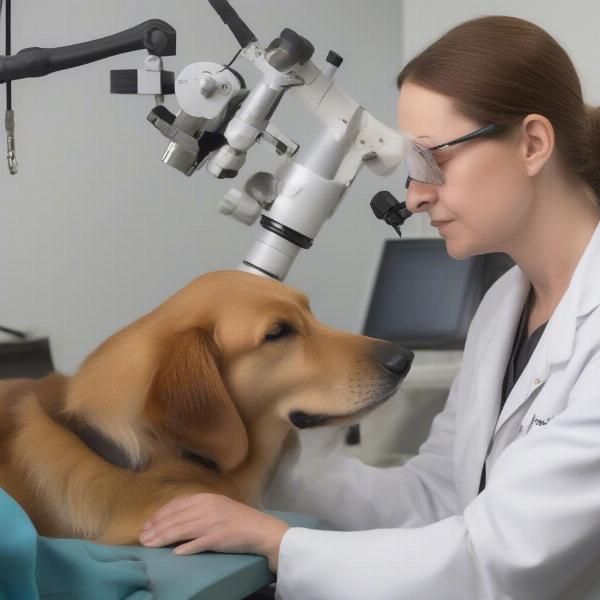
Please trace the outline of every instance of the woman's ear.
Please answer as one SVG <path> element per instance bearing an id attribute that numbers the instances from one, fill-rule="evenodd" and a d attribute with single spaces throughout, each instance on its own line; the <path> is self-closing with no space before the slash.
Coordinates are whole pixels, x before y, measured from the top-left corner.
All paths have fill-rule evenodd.
<path id="1" fill-rule="evenodd" d="M 546 117 L 536 114 L 529 114 L 523 120 L 521 127 L 521 139 L 522 157 L 524 161 L 526 173 L 530 176 L 537 175 L 550 158 L 555 148 L 555 140 L 554 129 L 551 123 Z"/>
<path id="2" fill-rule="evenodd" d="M 246 428 L 231 397 L 222 380 L 218 364 L 218 353 L 210 335 L 201 330 L 190 330 L 176 337 L 160 359 L 151 387 L 147 407 L 150 420 L 159 433 L 165 435 L 181 448 L 198 454 L 215 462 L 222 471 L 232 471 L 247 457 L 249 444 Z"/>

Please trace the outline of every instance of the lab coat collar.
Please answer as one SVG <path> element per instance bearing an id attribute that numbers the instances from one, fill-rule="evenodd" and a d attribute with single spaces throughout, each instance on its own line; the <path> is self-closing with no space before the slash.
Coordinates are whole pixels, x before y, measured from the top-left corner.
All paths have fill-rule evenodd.
<path id="1" fill-rule="evenodd" d="M 474 369 L 470 403 L 466 411 L 468 421 L 467 428 L 474 433 L 459 459 L 468 475 L 461 493 L 466 503 L 476 496 L 484 457 L 490 446 L 498 420 L 503 378 L 520 315 L 530 289 L 530 283 L 518 267 L 513 267 L 497 285 L 503 287 L 497 291 L 504 298 L 495 304 L 493 314 L 489 315 L 476 345 L 470 354 L 474 357 Z"/>
<path id="2" fill-rule="evenodd" d="M 568 288 L 553 314 L 544 333 L 547 361 L 548 365 L 558 364 L 570 360 L 573 350 L 577 325 L 577 318 L 586 315 L 600 304 L 600 224 L 598 224 L 573 274 Z"/>
<path id="3" fill-rule="evenodd" d="M 497 308 L 487 330 L 486 335 L 482 335 L 475 351 L 475 356 L 479 357 L 476 381 L 476 389 L 491 392 L 491 401 L 486 403 L 485 409 L 489 413 L 484 415 L 484 422 L 488 422 L 492 431 L 497 419 L 501 396 L 502 382 L 520 316 L 530 289 L 530 284 L 521 270 L 516 267 L 507 274 L 505 283 L 508 288 L 505 298 Z M 489 439 L 488 435 L 491 431 L 485 433 L 485 437 Z"/>
<path id="4" fill-rule="evenodd" d="M 531 397 L 532 393 L 541 387 L 545 381 L 552 366 L 569 360 L 573 352 L 578 318 L 588 313 L 600 304 L 600 224 L 596 229 L 578 263 L 567 289 L 552 315 L 538 344 L 528 364 L 510 394 L 495 427 L 496 434 L 515 412 Z M 524 305 L 526 294 L 531 285 L 519 269 L 518 282 L 507 298 L 506 304 L 512 311 L 510 316 L 515 324 L 518 320 L 518 316 Z M 514 330 L 507 340 L 511 346 L 515 334 Z M 503 374 L 508 356 L 501 366 Z M 498 384 L 501 389 L 501 378 Z M 515 311 L 515 306 L 520 309 Z"/>
<path id="5" fill-rule="evenodd" d="M 476 496 L 483 459 L 500 430 L 510 418 L 543 384 L 552 366 L 570 359 L 573 351 L 578 318 L 588 313 L 600 304 L 600 224 L 596 229 L 575 270 L 568 288 L 550 320 L 526 369 L 513 388 L 500 415 L 498 413 L 501 397 L 502 383 L 517 327 L 531 284 L 522 271 L 517 266 L 506 274 L 498 292 L 504 299 L 499 299 L 483 330 L 472 355 L 477 357 L 470 403 L 467 414 L 478 422 L 471 431 L 477 432 L 460 459 L 465 466 L 465 473 L 473 473 L 465 480 L 464 497 L 468 501 Z"/>

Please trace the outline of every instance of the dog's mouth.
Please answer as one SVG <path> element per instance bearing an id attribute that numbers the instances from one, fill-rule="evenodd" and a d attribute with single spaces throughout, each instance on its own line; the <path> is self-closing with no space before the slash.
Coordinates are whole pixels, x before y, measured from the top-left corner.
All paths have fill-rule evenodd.
<path id="1" fill-rule="evenodd" d="M 358 410 L 349 413 L 339 414 L 315 413 L 309 413 L 302 411 L 294 411 L 289 414 L 289 419 L 292 424 L 300 429 L 304 429 L 327 425 L 334 422 L 351 421 L 355 421 L 359 420 L 369 412 L 389 399 L 396 392 L 399 387 L 401 382 L 399 382 L 395 385 Z"/>

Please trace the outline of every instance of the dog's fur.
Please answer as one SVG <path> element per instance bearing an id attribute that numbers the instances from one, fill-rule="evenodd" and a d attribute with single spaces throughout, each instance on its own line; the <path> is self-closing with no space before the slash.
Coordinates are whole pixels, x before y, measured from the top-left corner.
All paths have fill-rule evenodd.
<path id="1" fill-rule="evenodd" d="M 237 271 L 222 271 L 198 278 L 150 313 L 112 336 L 87 358 L 72 378 L 54 374 L 40 380 L 0 380 L 0 485 L 23 506 L 42 535 L 85 538 L 111 544 L 135 543 L 145 520 L 163 504 L 178 496 L 205 491 L 219 493 L 256 506 L 286 442 L 296 427 L 353 422 L 393 393 L 410 365 L 410 352 L 386 342 L 333 330 L 314 320 L 305 296 L 278 282 Z M 125 468 L 109 463 L 90 448 L 70 426 L 74 422 L 101 433 L 125 455 L 133 468 Z M 199 456 L 217 465 L 213 469 L 194 458 Z"/>

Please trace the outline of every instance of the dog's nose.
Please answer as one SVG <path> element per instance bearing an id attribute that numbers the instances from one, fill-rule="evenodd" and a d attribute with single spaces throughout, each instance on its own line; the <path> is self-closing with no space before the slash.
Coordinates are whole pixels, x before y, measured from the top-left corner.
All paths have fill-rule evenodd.
<path id="1" fill-rule="evenodd" d="M 402 377 L 406 376 L 410 370 L 414 354 L 411 352 L 410 354 L 404 353 L 393 355 L 382 365 L 389 371 Z"/>
<path id="2" fill-rule="evenodd" d="M 410 350 L 389 342 L 384 342 L 375 347 L 374 352 L 377 359 L 384 368 L 391 373 L 403 379 L 410 370 L 414 355 Z"/>

